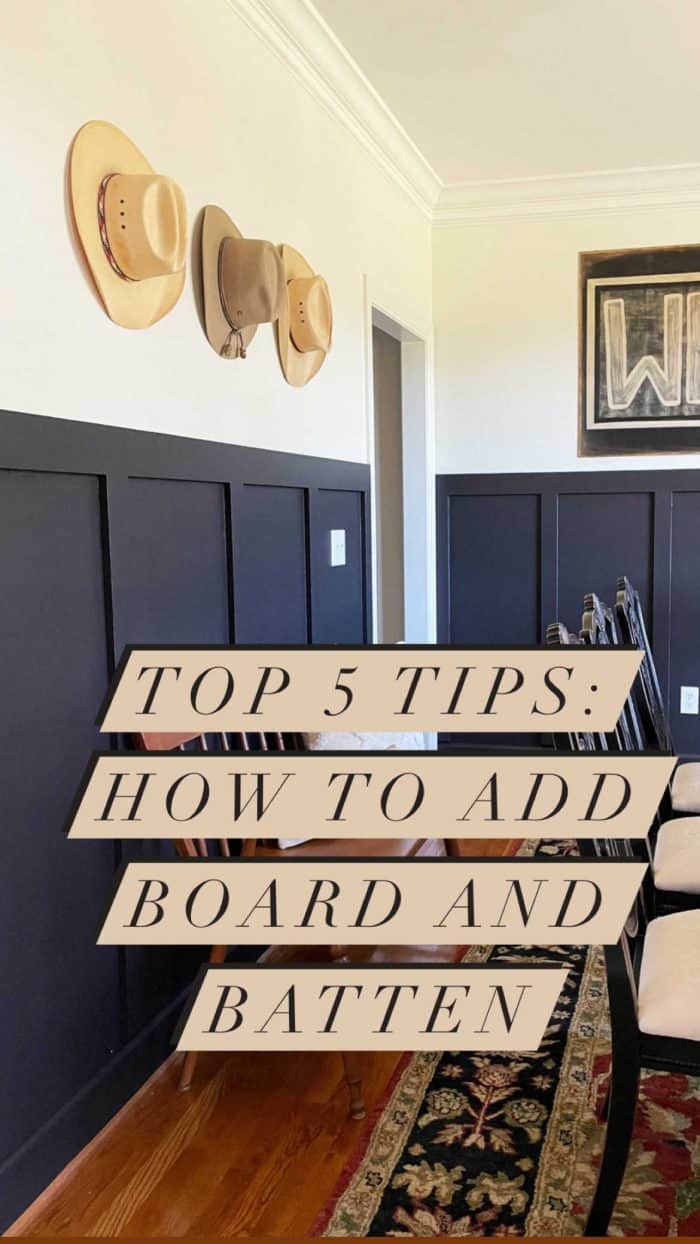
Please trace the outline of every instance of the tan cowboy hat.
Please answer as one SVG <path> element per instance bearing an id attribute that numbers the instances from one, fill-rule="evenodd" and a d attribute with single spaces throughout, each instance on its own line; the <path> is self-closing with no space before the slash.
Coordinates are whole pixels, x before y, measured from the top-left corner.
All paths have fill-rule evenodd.
<path id="1" fill-rule="evenodd" d="M 286 294 L 276 326 L 277 343 L 281 367 L 288 383 L 295 386 L 303 386 L 319 371 L 331 346 L 332 328 L 332 308 L 328 287 L 323 277 L 316 274 L 301 254 L 289 245 L 283 244 L 280 250 L 286 281 Z"/>
<path id="2" fill-rule="evenodd" d="M 88 265 L 110 319 L 127 328 L 144 328 L 158 321 L 174 306 L 182 291 L 185 282 L 186 212 L 182 189 L 170 178 L 156 174 L 141 152 L 121 130 L 107 122 L 93 121 L 80 128 L 73 142 L 70 160 L 70 192 L 76 227 Z"/>
<path id="3" fill-rule="evenodd" d="M 216 353 L 225 358 L 243 358 L 259 324 L 275 321 L 280 312 L 285 294 L 285 280 L 281 257 L 273 244 L 266 241 L 244 238 L 229 216 L 220 208 L 211 205 L 204 208 L 201 241 L 202 287 L 206 336 Z"/>

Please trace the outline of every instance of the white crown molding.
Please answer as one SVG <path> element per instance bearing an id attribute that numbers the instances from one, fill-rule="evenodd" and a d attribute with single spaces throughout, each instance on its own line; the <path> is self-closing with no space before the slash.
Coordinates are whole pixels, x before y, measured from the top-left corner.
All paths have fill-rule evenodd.
<path id="1" fill-rule="evenodd" d="M 528 219 L 554 219 L 583 217 L 624 212 L 700 207 L 700 163 L 530 178 L 471 182 L 444 186 L 433 211 L 433 223 L 439 227 L 500 221 L 506 222 Z"/>
<path id="2" fill-rule="evenodd" d="M 398 184 L 436 227 L 524 220 L 561 219 L 646 211 L 700 207 L 700 164 L 692 164 L 461 183 L 444 184 L 310 0 L 226 0 L 228 5 L 292 71 L 313 97 L 363 145 L 387 175 Z"/>
<path id="3" fill-rule="evenodd" d="M 403 188 L 428 218 L 432 218 L 433 208 L 443 185 L 430 165 L 333 32 L 308 0 L 226 0 L 233 10 L 278 56 L 296 75 L 313 96 L 359 140 L 389 176 Z"/>

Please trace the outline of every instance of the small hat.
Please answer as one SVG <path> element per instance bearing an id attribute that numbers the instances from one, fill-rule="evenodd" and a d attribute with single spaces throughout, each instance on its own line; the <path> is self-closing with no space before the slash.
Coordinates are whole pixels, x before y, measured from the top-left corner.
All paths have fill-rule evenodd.
<path id="1" fill-rule="evenodd" d="M 283 244 L 280 250 L 286 281 L 286 294 L 276 325 L 277 343 L 281 366 L 287 383 L 296 386 L 303 386 L 319 371 L 331 346 L 332 330 L 332 308 L 328 287 L 323 277 L 315 273 L 303 256 L 291 246 Z"/>
<path id="2" fill-rule="evenodd" d="M 175 304 L 185 284 L 186 212 L 183 192 L 171 178 L 156 174 L 141 152 L 121 130 L 107 122 L 92 121 L 80 128 L 73 142 L 70 159 L 70 193 L 76 227 L 85 256 L 108 315 L 113 321 L 127 328 L 145 328 L 162 318 Z"/>
<path id="3" fill-rule="evenodd" d="M 229 216 L 220 208 L 210 205 L 203 210 L 201 249 L 205 331 L 212 348 L 223 358 L 243 358 L 259 324 L 271 322 L 277 318 L 284 300 L 285 282 L 281 257 L 273 243 L 261 240 L 244 238 Z"/>

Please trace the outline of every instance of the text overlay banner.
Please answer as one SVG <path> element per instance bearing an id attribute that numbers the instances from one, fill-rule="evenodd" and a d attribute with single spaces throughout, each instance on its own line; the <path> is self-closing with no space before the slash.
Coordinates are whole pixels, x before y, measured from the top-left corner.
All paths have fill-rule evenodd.
<path id="1" fill-rule="evenodd" d="M 522 837 L 533 832 L 576 838 L 615 837 L 644 838 L 672 773 L 676 759 L 664 755 L 607 753 L 491 756 L 444 753 L 390 752 L 328 753 L 118 753 L 96 756 L 70 825 L 71 838 L 176 839 L 181 837 L 350 838 L 402 838 L 408 833 L 425 838 Z"/>
<path id="2" fill-rule="evenodd" d="M 106 732 L 301 731 L 403 731 L 517 732 L 582 730 L 613 731 L 642 657 L 638 650 L 621 648 L 497 649 L 413 648 L 392 646 L 348 649 L 315 647 L 284 649 L 129 649 L 120 665 L 100 728 Z"/>
<path id="3" fill-rule="evenodd" d="M 404 966 L 243 968 L 225 965 L 208 967 L 201 972 L 190 1006 L 178 1031 L 177 1049 L 186 1050 L 471 1050 L 537 1050 L 567 977 L 566 968 L 484 966 L 441 967 Z"/>
<path id="4" fill-rule="evenodd" d="M 198 945 L 397 944 L 497 944 L 570 945 L 611 944 L 617 942 L 647 867 L 643 862 L 516 858 L 505 860 L 360 860 L 296 859 L 284 861 L 246 860 L 129 862 L 121 879 L 97 942 L 103 945 Z"/>

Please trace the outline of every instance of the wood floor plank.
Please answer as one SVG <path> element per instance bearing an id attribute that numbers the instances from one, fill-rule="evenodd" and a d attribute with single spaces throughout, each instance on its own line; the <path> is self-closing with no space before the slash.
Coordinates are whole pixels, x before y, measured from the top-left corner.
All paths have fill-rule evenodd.
<path id="1" fill-rule="evenodd" d="M 9 1236 L 70 1237 L 246 1236 L 289 1237 L 308 1235 L 358 1144 L 364 1124 L 350 1119 L 341 1057 L 333 1053 L 264 1053 L 256 1054 L 201 1055 L 190 1093 L 176 1092 L 180 1056 L 173 1056 L 5 1234 Z M 448 962 L 460 959 L 464 947 L 419 946 L 354 949 L 351 958 L 376 962 Z M 390 1051 L 363 1055 L 363 1090 L 369 1113 L 382 1100 L 401 1055 Z M 474 840 L 461 843 L 464 856 L 501 856 L 515 853 L 518 842 Z M 309 951 L 299 948 L 289 957 L 309 958 Z M 323 948 L 314 948 L 314 954 L 323 957 Z"/>

